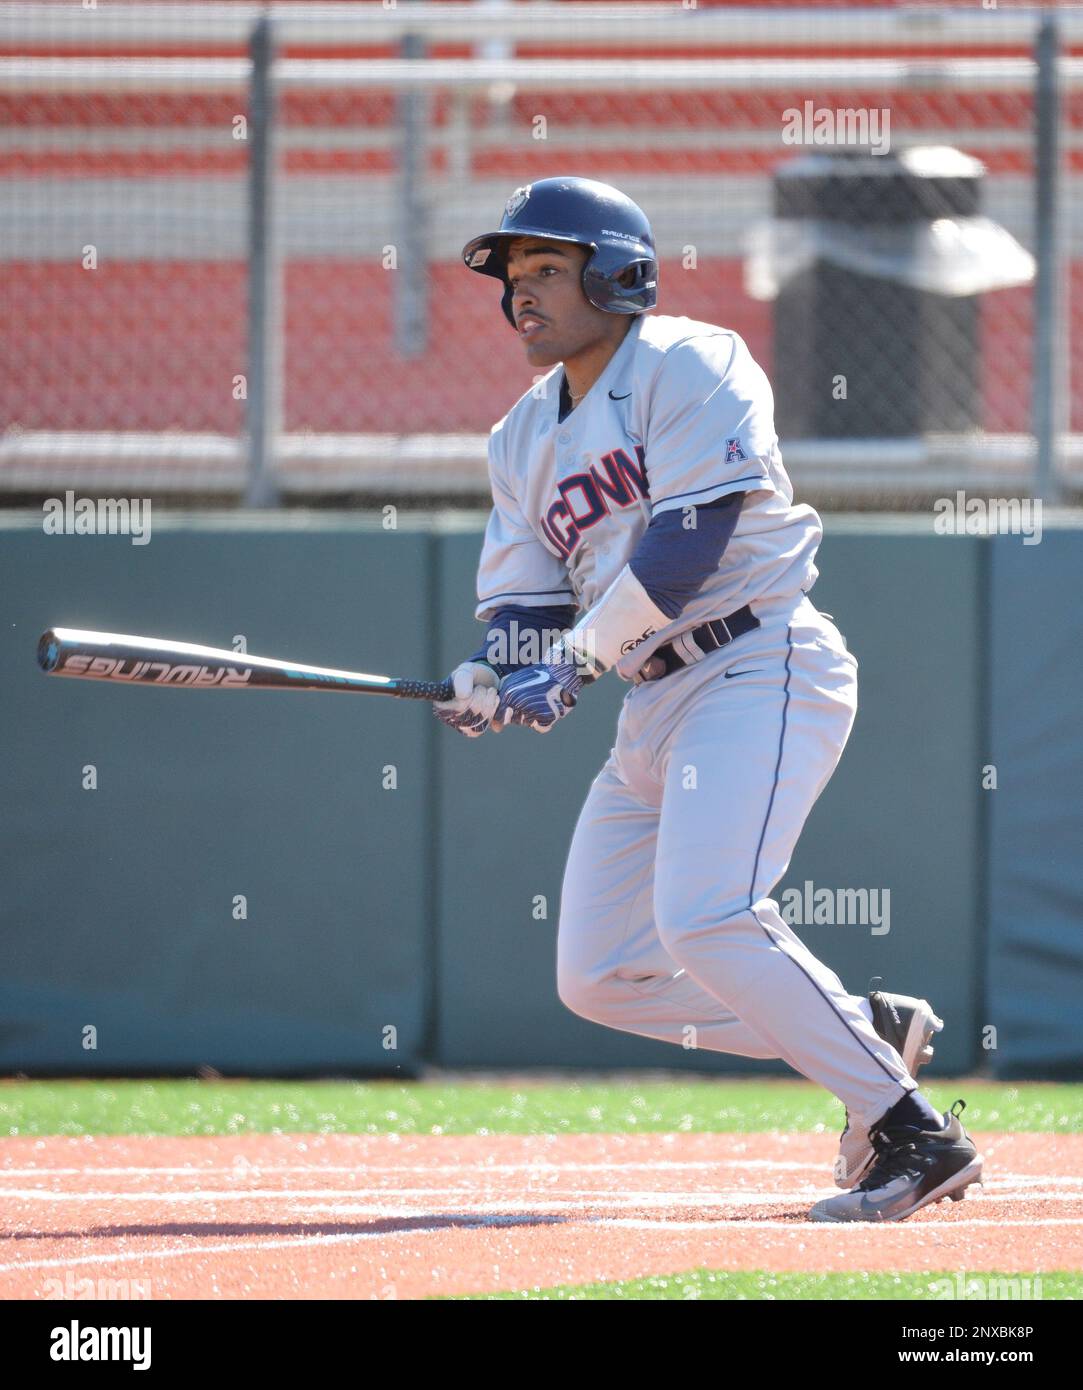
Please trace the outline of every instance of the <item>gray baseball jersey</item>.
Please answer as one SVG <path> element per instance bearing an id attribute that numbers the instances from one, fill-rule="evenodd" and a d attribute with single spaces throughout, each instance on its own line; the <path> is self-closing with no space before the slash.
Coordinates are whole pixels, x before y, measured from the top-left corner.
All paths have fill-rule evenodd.
<path id="1" fill-rule="evenodd" d="M 809 590 L 818 575 L 813 561 L 823 530 L 811 507 L 795 504 L 773 426 L 773 393 L 766 377 L 737 333 L 689 318 L 651 315 L 638 318 L 586 397 L 564 421 L 557 421 L 562 367 L 556 366 L 519 400 L 490 433 L 489 464 L 494 506 L 489 520 L 479 569 L 477 617 L 486 619 L 504 605 L 543 606 L 576 602 L 584 612 L 594 605 L 628 562 L 653 513 L 681 508 L 687 526 L 695 525 L 695 508 L 734 492 L 747 493 L 737 526 L 718 568 L 676 620 L 622 658 L 615 669 L 626 680 L 674 632 L 729 613 L 755 598 L 766 600 Z"/>

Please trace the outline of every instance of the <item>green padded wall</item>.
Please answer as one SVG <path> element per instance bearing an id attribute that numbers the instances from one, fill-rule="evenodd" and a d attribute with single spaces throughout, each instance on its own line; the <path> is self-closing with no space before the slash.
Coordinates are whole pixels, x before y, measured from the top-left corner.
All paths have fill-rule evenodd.
<path id="1" fill-rule="evenodd" d="M 0 994 L 0 1066 L 5 1071 L 120 1073 L 212 1068 L 230 1072 L 379 1071 L 397 1075 L 415 1069 L 424 1043 L 429 972 L 430 706 L 334 693 L 225 693 L 127 688 L 44 676 L 35 665 L 35 638 L 50 624 L 155 634 L 226 647 L 244 633 L 250 652 L 391 673 L 430 675 L 428 612 L 432 542 L 426 528 L 386 532 L 370 522 L 285 516 L 157 521 L 145 547 L 120 536 L 45 536 L 39 522 L 10 516 L 0 530 L 5 790 L 0 802 L 5 966 Z M 234 895 L 247 896 L 247 920 L 233 919 Z M 85 765 L 97 767 L 97 790 L 81 786 Z M 397 768 L 397 790 L 383 789 L 384 767 Z M 96 1050 L 82 1046 L 87 1025 L 97 1028 Z"/>
<path id="2" fill-rule="evenodd" d="M 117 688 L 46 678 L 34 666 L 35 638 L 50 623 L 145 632 L 227 646 L 242 632 L 251 651 L 397 674 L 441 676 L 478 645 L 484 629 L 471 618 L 482 517 L 403 519 L 395 532 L 351 516 L 210 516 L 161 520 L 144 548 L 121 537 L 45 537 L 36 517 L 10 515 L 0 523 L 6 796 L 3 801 L 5 967 L 0 993 L 0 1064 L 6 1071 L 151 1072 L 212 1067 L 226 1072 L 414 1072 L 424 1058 L 445 1066 L 644 1066 L 787 1073 L 783 1066 L 690 1051 L 607 1029 L 569 1014 L 555 994 L 555 939 L 564 859 L 580 803 L 610 747 L 625 685 L 613 678 L 586 694 L 574 716 L 545 738 L 520 730 L 468 741 L 439 726 L 426 705 L 330 694 L 214 693 Z M 783 886 L 890 891 L 889 933 L 863 925 L 797 925 L 798 932 L 859 992 L 878 974 L 892 990 L 926 993 L 948 1020 L 936 1066 L 956 1071 L 977 1062 L 982 971 L 983 544 L 973 538 L 936 538 L 920 522 L 829 517 L 814 601 L 837 618 L 861 664 L 861 706 L 848 752 L 811 818 Z M 233 895 L 247 895 L 248 920 L 233 920 Z M 98 789 L 82 789 L 85 765 L 97 767 Z M 97 1028 L 97 1048 L 83 1048 L 85 1027 Z"/>
<path id="3" fill-rule="evenodd" d="M 1007 1078 L 1083 1076 L 1083 1032 L 1080 1001 L 1083 990 L 1083 822 L 1080 811 L 1080 788 L 1083 783 L 1083 723 L 1080 718 L 1083 683 L 1083 620 L 1078 599 L 1083 587 L 1083 540 L 1077 517 L 1070 530 L 1046 524 L 1040 545 L 1024 546 L 1018 536 L 998 536 L 991 544 L 991 602 L 998 621 L 991 625 L 991 722 L 987 762 L 995 769 L 996 783 L 984 793 L 989 816 L 988 899 L 990 928 L 986 1049 L 995 1074 Z"/>

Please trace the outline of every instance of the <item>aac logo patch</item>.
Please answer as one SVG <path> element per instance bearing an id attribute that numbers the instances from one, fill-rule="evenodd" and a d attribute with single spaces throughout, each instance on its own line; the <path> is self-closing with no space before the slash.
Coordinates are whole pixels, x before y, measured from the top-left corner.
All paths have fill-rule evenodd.
<path id="1" fill-rule="evenodd" d="M 742 447 L 739 436 L 726 439 L 726 463 L 747 460 L 747 456 Z"/>

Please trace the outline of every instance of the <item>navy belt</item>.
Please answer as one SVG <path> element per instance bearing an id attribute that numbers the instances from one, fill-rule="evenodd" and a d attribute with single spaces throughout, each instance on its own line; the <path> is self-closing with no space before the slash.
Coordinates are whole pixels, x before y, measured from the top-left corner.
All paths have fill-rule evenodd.
<path id="1" fill-rule="evenodd" d="M 635 683 L 660 679 L 698 661 L 704 656 L 728 644 L 737 638 L 760 627 L 760 622 L 747 605 L 727 617 L 714 619 L 679 635 L 656 649 L 635 675 Z"/>

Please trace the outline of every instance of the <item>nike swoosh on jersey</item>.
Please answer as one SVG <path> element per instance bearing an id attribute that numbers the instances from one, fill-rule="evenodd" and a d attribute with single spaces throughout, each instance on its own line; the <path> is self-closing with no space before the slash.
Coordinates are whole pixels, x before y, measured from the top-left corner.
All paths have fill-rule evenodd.
<path id="1" fill-rule="evenodd" d="M 748 674 L 752 674 L 762 670 L 762 668 L 751 668 L 747 670 L 737 671 L 728 671 L 724 673 L 724 677 L 727 679 Z"/>
<path id="2" fill-rule="evenodd" d="M 617 401 L 629 398 L 631 394 L 630 392 L 620 396 L 616 395 L 610 390 L 608 394 L 611 400 Z"/>

